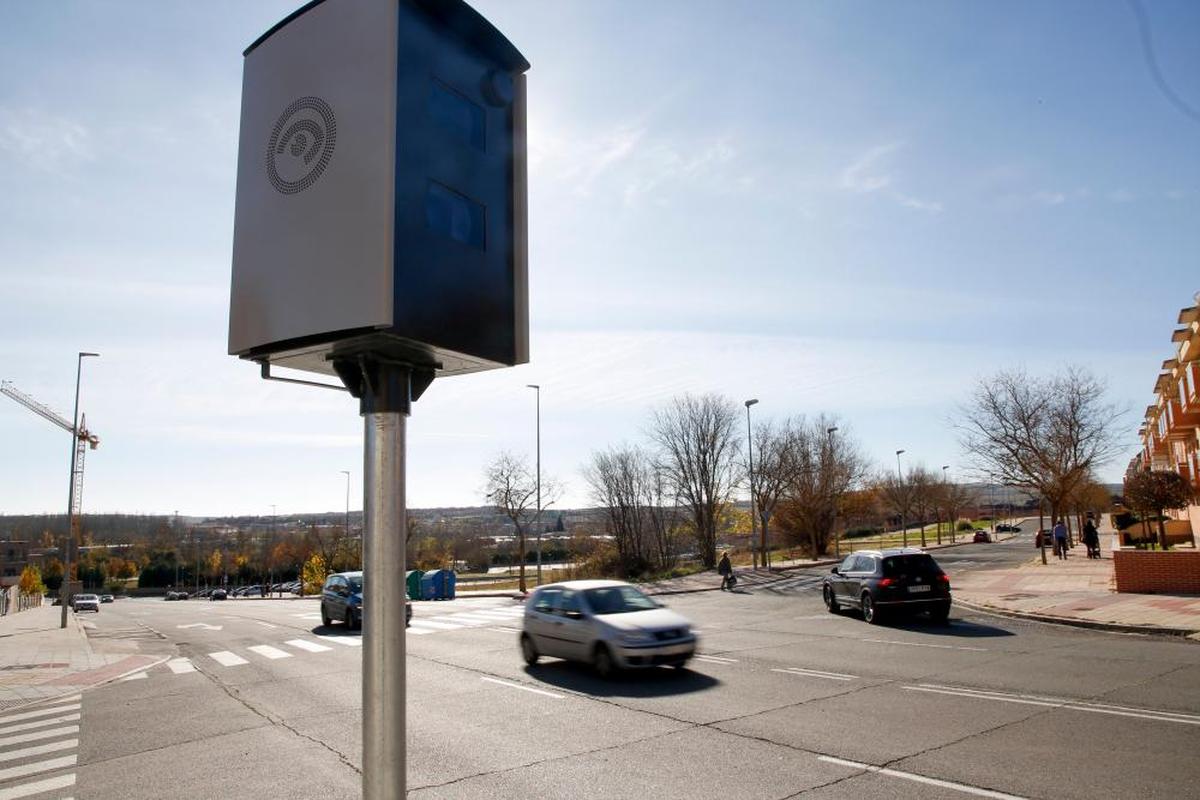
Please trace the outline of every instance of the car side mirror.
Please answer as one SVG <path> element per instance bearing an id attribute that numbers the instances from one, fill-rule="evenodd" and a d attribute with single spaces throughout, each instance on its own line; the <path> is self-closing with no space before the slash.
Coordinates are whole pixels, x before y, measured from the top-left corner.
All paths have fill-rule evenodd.
<path id="1" fill-rule="evenodd" d="M 564 616 L 574 620 L 578 620 L 582 619 L 584 615 L 581 611 L 575 610 L 568 610 L 564 612 Z"/>
<path id="2" fill-rule="evenodd" d="M 840 570 L 838 566 L 834 566 L 831 570 L 832 575 L 833 574 L 838 575 L 840 574 Z"/>

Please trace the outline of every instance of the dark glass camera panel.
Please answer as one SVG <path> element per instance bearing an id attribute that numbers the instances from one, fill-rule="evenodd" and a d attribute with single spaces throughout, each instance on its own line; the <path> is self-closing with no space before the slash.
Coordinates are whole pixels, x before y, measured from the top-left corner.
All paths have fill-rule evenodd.
<path id="1" fill-rule="evenodd" d="M 428 98 L 428 111 L 434 122 L 451 135 L 480 151 L 484 151 L 486 146 L 486 115 L 482 107 L 437 81 L 433 80 Z"/>
<path id="2" fill-rule="evenodd" d="M 474 248 L 484 251 L 486 243 L 486 215 L 484 206 L 449 188 L 434 181 L 429 181 L 427 189 L 425 207 L 427 225 L 433 231 Z"/>

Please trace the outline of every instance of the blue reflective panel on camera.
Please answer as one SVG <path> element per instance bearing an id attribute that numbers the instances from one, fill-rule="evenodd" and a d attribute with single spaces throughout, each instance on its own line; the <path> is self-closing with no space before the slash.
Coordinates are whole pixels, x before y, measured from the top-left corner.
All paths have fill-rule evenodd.
<path id="1" fill-rule="evenodd" d="M 431 118 L 442 128 L 453 136 L 481 151 L 485 150 L 486 128 L 486 116 L 482 107 L 438 82 L 434 81 L 431 86 L 428 102 L 428 110 Z"/>
<path id="2" fill-rule="evenodd" d="M 428 185 L 425 204 L 426 221 L 430 229 L 462 243 L 481 250 L 485 249 L 485 210 L 484 206 L 436 182 L 430 181 Z"/>

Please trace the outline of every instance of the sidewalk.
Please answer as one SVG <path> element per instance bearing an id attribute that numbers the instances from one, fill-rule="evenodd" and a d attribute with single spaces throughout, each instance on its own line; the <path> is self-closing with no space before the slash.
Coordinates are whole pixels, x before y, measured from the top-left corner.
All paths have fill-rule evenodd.
<path id="1" fill-rule="evenodd" d="M 1007 615 L 1043 621 L 1127 632 L 1174 634 L 1200 639 L 1200 596 L 1175 595 L 1117 594 L 1113 585 L 1112 535 L 1105 533 L 1101 536 L 1101 559 L 1087 559 L 1083 545 L 1076 546 L 1065 561 L 1055 558 L 1047 547 L 1048 564 L 1042 565 L 1040 554 L 1031 546 L 1029 561 L 1016 567 L 1003 569 L 968 571 L 953 581 L 955 603 Z"/>
<path id="2" fill-rule="evenodd" d="M 148 667 L 166 658 L 122 653 L 100 654 L 93 651 L 80 619 L 68 610 L 67 627 L 61 628 L 61 608 L 47 603 L 40 607 L 0 617 L 0 711 L 29 703 L 77 693 L 81 689 L 107 682 Z"/>

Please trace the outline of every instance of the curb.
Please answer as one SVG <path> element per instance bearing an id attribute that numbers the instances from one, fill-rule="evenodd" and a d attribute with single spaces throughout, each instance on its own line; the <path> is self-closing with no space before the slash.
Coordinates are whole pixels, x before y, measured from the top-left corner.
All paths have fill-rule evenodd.
<path id="1" fill-rule="evenodd" d="M 1005 617 L 1105 631 L 1117 633 L 1168 636 L 1186 638 L 1200 634 L 1200 630 L 1149 625 L 1107 622 L 1004 609 L 954 598 L 953 604 L 976 611 Z"/>

